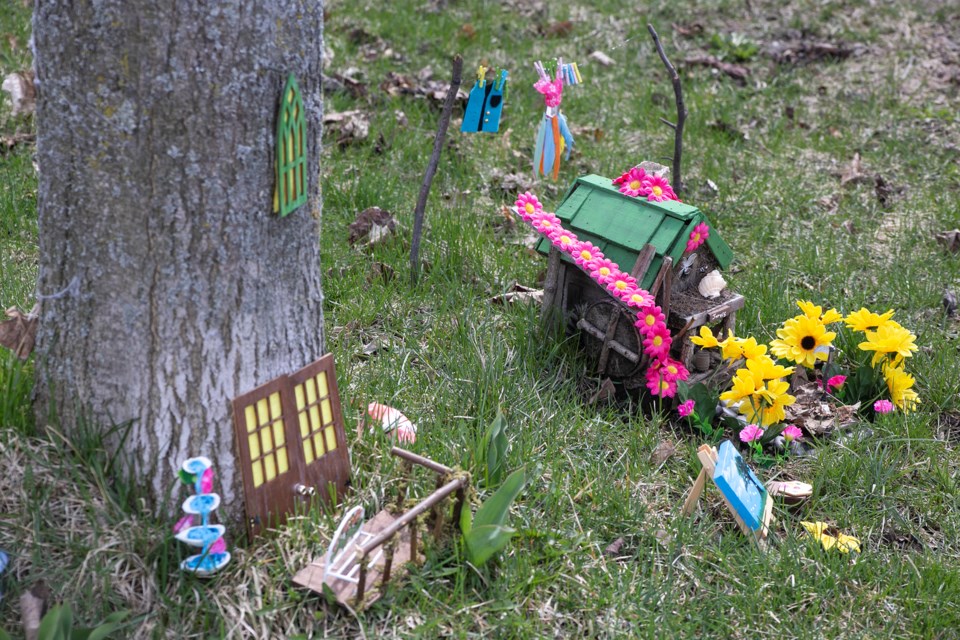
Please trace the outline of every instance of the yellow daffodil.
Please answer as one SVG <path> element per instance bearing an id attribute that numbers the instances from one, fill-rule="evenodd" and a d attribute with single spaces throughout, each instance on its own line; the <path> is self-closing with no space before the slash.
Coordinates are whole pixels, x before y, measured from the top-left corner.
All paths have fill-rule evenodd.
<path id="1" fill-rule="evenodd" d="M 816 305 L 809 301 L 798 300 L 796 305 L 803 311 L 804 315 L 812 320 L 817 320 L 825 325 L 833 323 L 842 320 L 843 316 L 835 309 L 830 309 L 824 313 L 821 307 Z"/>
<path id="2" fill-rule="evenodd" d="M 876 314 L 863 307 L 859 311 L 849 313 L 844 319 L 846 326 L 856 331 L 865 332 L 869 330 L 876 330 L 887 323 L 894 313 L 894 310 L 889 310 L 883 314 Z"/>
<path id="3" fill-rule="evenodd" d="M 772 354 L 796 363 L 811 369 L 817 360 L 826 360 L 828 355 L 828 349 L 837 333 L 826 330 L 824 323 L 807 315 L 801 315 L 787 320 L 782 327 L 777 329 L 778 338 L 770 343 Z"/>
<path id="4" fill-rule="evenodd" d="M 719 347 L 719 342 L 712 332 L 712 331 L 709 327 L 704 325 L 700 329 L 700 336 L 691 336 L 690 340 L 693 344 L 706 349 Z"/>
<path id="5" fill-rule="evenodd" d="M 743 358 L 749 361 L 765 355 L 767 351 L 767 346 L 763 344 L 758 344 L 756 339 L 752 337 L 749 337 L 744 339 L 736 339 L 737 348 L 738 348 Z"/>
<path id="6" fill-rule="evenodd" d="M 775 364 L 772 359 L 765 355 L 747 362 L 747 368 L 742 368 L 737 371 L 732 380 L 731 388 L 720 395 L 720 399 L 726 402 L 729 406 L 734 407 L 751 423 L 769 426 L 785 419 L 784 407 L 794 404 L 797 398 L 787 393 L 790 384 L 773 374 L 780 373 L 787 374 L 792 372 L 792 368 L 786 368 Z"/>
<path id="7" fill-rule="evenodd" d="M 865 332 L 866 340 L 857 346 L 864 351 L 875 351 L 871 365 L 875 366 L 885 358 L 890 355 L 892 365 L 896 366 L 906 357 L 910 357 L 918 348 L 915 343 L 916 336 L 894 321 L 889 320 L 875 331 L 869 331 Z"/>
<path id="8" fill-rule="evenodd" d="M 782 378 L 793 373 L 795 369 L 794 367 L 786 367 L 779 365 L 771 358 L 764 354 L 748 359 L 746 364 L 747 368 L 755 377 L 762 381 L 777 379 Z"/>
<path id="9" fill-rule="evenodd" d="M 914 377 L 906 372 L 902 367 L 888 365 L 884 367 L 884 374 L 891 399 L 893 403 L 905 412 L 909 412 L 914 410 L 920 401 L 918 394 L 912 388 L 915 382 Z"/>
<path id="10" fill-rule="evenodd" d="M 826 551 L 835 547 L 839 551 L 843 553 L 849 553 L 850 551 L 861 552 L 860 542 L 858 538 L 838 532 L 837 537 L 826 533 L 829 527 L 826 523 L 818 521 L 814 522 L 802 521 L 801 524 L 811 536 L 815 540 L 821 544 Z"/>

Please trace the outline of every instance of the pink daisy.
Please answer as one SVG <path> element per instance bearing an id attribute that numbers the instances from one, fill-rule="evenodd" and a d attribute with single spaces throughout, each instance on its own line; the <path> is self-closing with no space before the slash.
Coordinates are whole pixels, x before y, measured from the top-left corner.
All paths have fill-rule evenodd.
<path id="1" fill-rule="evenodd" d="M 552 213 L 540 211 L 532 215 L 529 221 L 533 228 L 542 233 L 548 234 L 562 228 L 562 223 L 560 219 Z"/>
<path id="2" fill-rule="evenodd" d="M 841 375 L 835 375 L 827 380 L 827 386 L 832 389 L 839 389 L 845 382 L 847 376 Z"/>
<path id="3" fill-rule="evenodd" d="M 666 180 L 661 177 L 653 175 L 647 175 L 647 181 L 648 193 L 647 197 L 648 201 L 655 202 L 660 202 L 668 200 L 677 200 L 677 197 L 672 188 Z"/>
<path id="4" fill-rule="evenodd" d="M 649 196 L 650 192 L 648 180 L 651 176 L 647 176 L 645 172 L 642 168 L 634 167 L 628 171 L 620 185 L 620 192 L 631 197 Z"/>
<path id="5" fill-rule="evenodd" d="M 682 363 L 667 356 L 661 363 L 661 368 L 665 380 L 672 382 L 687 380 L 689 373 Z"/>
<path id="6" fill-rule="evenodd" d="M 638 328 L 642 335 L 646 336 L 653 328 L 659 324 L 665 324 L 665 318 L 660 307 L 652 305 L 638 312 L 638 319 L 635 324 Z"/>
<path id="7" fill-rule="evenodd" d="M 653 305 L 655 301 L 654 297 L 646 291 L 640 288 L 636 288 L 622 295 L 621 298 L 628 306 L 640 309 Z"/>
<path id="8" fill-rule="evenodd" d="M 802 432 L 799 428 L 794 425 L 787 425 L 781 433 L 786 441 L 789 442 L 796 440 L 800 440 L 802 437 Z"/>
<path id="9" fill-rule="evenodd" d="M 706 223 L 700 222 L 691 232 L 685 250 L 688 253 L 700 247 L 706 240 L 709 236 L 709 228 Z"/>
<path id="10" fill-rule="evenodd" d="M 565 251 L 570 251 L 578 242 L 577 236 L 571 232 L 561 228 L 549 234 L 549 238 L 555 247 Z"/>
<path id="11" fill-rule="evenodd" d="M 759 439 L 764 435 L 764 430 L 755 424 L 749 424 L 740 431 L 739 437 L 742 442 L 748 443 Z"/>
<path id="12" fill-rule="evenodd" d="M 691 415 L 694 411 L 695 407 L 695 402 L 692 398 L 680 404 L 677 408 L 678 414 L 682 417 L 687 417 Z"/>
<path id="13" fill-rule="evenodd" d="M 572 255 L 577 265 L 589 271 L 596 261 L 604 257 L 601 251 L 596 246 L 589 242 L 580 242 L 578 246 L 573 247 L 571 255 Z"/>
<path id="14" fill-rule="evenodd" d="M 612 274 L 610 281 L 607 284 L 607 289 L 616 295 L 623 295 L 636 289 L 636 280 L 628 274 L 619 271 Z"/>
<path id="15" fill-rule="evenodd" d="M 666 380 L 659 362 L 655 361 L 648 369 L 645 375 L 646 379 L 646 385 L 652 395 L 664 397 L 672 397 L 676 394 L 677 387 L 676 383 Z"/>
<path id="16" fill-rule="evenodd" d="M 650 358 L 660 360 L 666 359 L 669 353 L 672 342 L 672 336 L 664 323 L 658 323 L 646 333 L 643 343 L 644 351 Z"/>
<path id="17" fill-rule="evenodd" d="M 608 259 L 603 258 L 594 261 L 594 267 L 590 274 L 592 278 L 600 284 L 606 286 L 616 274 L 620 272 L 617 264 Z"/>
<path id="18" fill-rule="evenodd" d="M 515 205 L 522 218 L 526 220 L 531 215 L 539 211 L 542 211 L 542 206 L 537 197 L 529 192 L 524 193 L 519 195 L 515 203 Z"/>

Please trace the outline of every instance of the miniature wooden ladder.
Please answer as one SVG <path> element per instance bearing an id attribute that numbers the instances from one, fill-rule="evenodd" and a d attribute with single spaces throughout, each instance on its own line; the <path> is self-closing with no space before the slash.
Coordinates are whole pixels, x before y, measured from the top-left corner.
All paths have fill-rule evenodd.
<path id="1" fill-rule="evenodd" d="M 694 483 L 684 503 L 681 513 L 682 517 L 689 517 L 693 513 L 705 487 L 707 477 L 713 478 L 718 457 L 717 448 L 707 445 L 700 445 L 697 454 L 702 466 L 701 471 Z M 754 541 L 761 550 L 766 550 L 769 526 L 773 519 L 772 508 L 773 500 L 767 494 L 759 529 L 755 531 L 748 526 L 740 516 L 721 490 L 720 492 L 721 497 L 743 533 Z"/>

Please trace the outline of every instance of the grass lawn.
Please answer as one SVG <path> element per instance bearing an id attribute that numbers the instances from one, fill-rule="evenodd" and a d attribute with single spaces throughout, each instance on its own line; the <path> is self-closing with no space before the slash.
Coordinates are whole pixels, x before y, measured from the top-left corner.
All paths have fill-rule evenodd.
<path id="1" fill-rule="evenodd" d="M 475 570 L 451 543 L 427 547 L 427 560 L 359 616 L 293 588 L 289 577 L 326 547 L 340 514 L 315 510 L 255 545 L 235 548 L 235 561 L 214 581 L 182 576 L 175 567 L 184 551 L 137 500 L 136 488 L 113 479 L 96 429 L 65 439 L 32 423 L 29 408 L 32 368 L 0 352 L 0 544 L 15 560 L 1 579 L 0 627 L 19 632 L 18 594 L 41 579 L 88 624 L 122 608 L 135 616 L 126 631 L 137 637 L 447 636 L 544 637 L 956 637 L 960 628 L 960 433 L 958 323 L 943 318 L 942 291 L 960 287 L 960 258 L 939 247 L 933 234 L 960 227 L 960 15 L 946 2 L 685 1 L 644 6 L 617 0 L 596 7 L 567 1 L 338 0 L 326 5 L 327 75 L 347 75 L 366 86 L 366 94 L 326 93 L 327 113 L 359 110 L 369 121 L 369 137 L 354 141 L 335 123 L 324 132 L 322 251 L 329 351 L 335 354 L 354 467 L 354 492 L 346 502 L 374 512 L 389 498 L 401 467 L 388 456 L 389 437 L 354 435 L 360 407 L 374 400 L 398 407 L 420 426 L 415 450 L 445 464 L 477 472 L 475 450 L 499 408 L 508 419 L 508 468 L 526 467 L 533 479 L 511 509 L 516 537 L 498 559 Z M 674 134 L 658 120 L 675 118 L 672 87 L 645 28 L 655 24 L 668 54 L 680 69 L 689 114 L 685 134 L 683 199 L 704 211 L 735 253 L 725 277 L 747 299 L 736 332 L 767 343 L 802 298 L 840 311 L 897 309 L 895 319 L 915 333 L 919 350 L 908 363 L 923 401 L 913 414 L 892 413 L 866 425 L 866 438 L 818 440 L 811 455 L 759 470 L 761 477 L 809 481 L 815 495 L 795 511 L 778 504 L 768 552 L 755 550 L 710 488 L 696 518 L 680 520 L 679 507 L 699 468 L 695 451 L 702 441 L 666 404 L 643 412 L 629 399 L 599 406 L 586 402 L 600 384 L 575 339 L 540 328 L 538 307 L 489 303 L 516 283 L 536 287 L 546 265 L 524 223 L 511 224 L 500 210 L 529 188 L 552 210 L 575 178 L 588 172 L 614 177 L 645 158 L 669 164 Z M 446 83 L 454 52 L 463 53 L 467 92 L 478 64 L 510 69 L 509 88 L 499 134 L 461 134 L 458 105 L 428 204 L 422 256 L 428 263 L 419 285 L 409 284 L 411 217 L 437 125 L 439 102 L 398 92 L 396 74 Z M 33 306 L 37 256 L 36 181 L 30 142 L 0 150 L 0 306 Z M 535 179 L 530 170 L 534 133 L 543 108 L 531 63 L 559 56 L 578 63 L 585 82 L 564 92 L 563 109 L 577 141 L 557 183 Z M 30 9 L 15 3 L 0 19 L 0 71 L 27 68 Z M 396 236 L 371 248 L 348 244 L 348 225 L 370 205 L 390 210 L 401 224 Z M 861 540 L 862 554 L 826 553 L 807 539 L 800 520 L 824 520 Z M 6 101 L 0 109 L 0 139 L 32 130 L 30 119 L 10 118 Z M 747 69 L 742 82 L 713 67 L 683 62 L 706 56 Z M 661 463 L 650 455 L 665 440 L 678 451 Z M 595 50 L 615 61 L 607 68 L 587 58 Z M 604 553 L 618 537 L 624 540 L 617 554 Z"/>

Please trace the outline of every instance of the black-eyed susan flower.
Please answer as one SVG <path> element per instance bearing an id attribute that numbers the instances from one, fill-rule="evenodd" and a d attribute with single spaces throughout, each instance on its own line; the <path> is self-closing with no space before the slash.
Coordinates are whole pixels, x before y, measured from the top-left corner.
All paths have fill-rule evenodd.
<path id="1" fill-rule="evenodd" d="M 778 338 L 770 343 L 771 351 L 776 356 L 809 368 L 813 367 L 817 360 L 827 360 L 829 347 L 836 336 L 836 332 L 828 331 L 820 317 L 812 317 L 806 313 L 785 321 L 782 327 L 777 329 Z"/>

